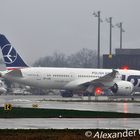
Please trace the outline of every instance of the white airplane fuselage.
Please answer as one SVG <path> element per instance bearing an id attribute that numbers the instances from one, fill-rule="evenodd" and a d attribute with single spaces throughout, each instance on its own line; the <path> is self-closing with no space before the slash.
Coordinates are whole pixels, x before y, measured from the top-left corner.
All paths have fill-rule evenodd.
<path id="1" fill-rule="evenodd" d="M 28 67 L 30 68 L 25 68 L 21 69 L 22 75 L 22 77 L 14 76 L 10 77 L 7 77 L 7 79 L 24 84 L 37 87 L 49 89 L 75 89 L 79 88 L 77 85 L 82 83 L 89 82 L 93 80 L 98 79 L 109 73 L 113 72 L 112 71 L 111 69 L 95 69 L 77 68 L 53 68 L 33 67 Z M 116 76 L 113 83 L 112 81 L 108 86 L 113 86 L 114 82 L 122 80 L 125 81 L 129 81 L 134 85 L 134 89 L 139 91 L 140 87 L 140 71 L 134 70 L 117 70 L 119 73 L 119 75 L 116 75 Z M 110 82 L 106 83 L 109 84 L 109 83 Z M 106 84 L 105 82 L 104 85 Z"/>

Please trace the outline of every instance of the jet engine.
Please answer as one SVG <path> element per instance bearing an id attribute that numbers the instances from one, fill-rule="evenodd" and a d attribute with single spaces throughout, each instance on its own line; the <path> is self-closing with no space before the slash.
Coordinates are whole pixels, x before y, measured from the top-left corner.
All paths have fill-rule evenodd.
<path id="1" fill-rule="evenodd" d="M 111 88 L 111 90 L 114 94 L 118 95 L 116 94 L 121 95 L 127 95 L 131 94 L 134 88 L 133 84 L 131 82 L 125 81 L 120 81 L 116 82 Z"/>

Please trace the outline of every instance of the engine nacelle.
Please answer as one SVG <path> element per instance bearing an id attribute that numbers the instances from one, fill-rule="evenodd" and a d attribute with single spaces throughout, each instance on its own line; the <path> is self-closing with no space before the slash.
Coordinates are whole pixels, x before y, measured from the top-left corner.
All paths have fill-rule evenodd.
<path id="1" fill-rule="evenodd" d="M 134 88 L 133 84 L 131 82 L 125 81 L 120 81 L 116 82 L 111 88 L 111 91 L 116 94 L 124 95 L 128 95 L 131 94 Z"/>

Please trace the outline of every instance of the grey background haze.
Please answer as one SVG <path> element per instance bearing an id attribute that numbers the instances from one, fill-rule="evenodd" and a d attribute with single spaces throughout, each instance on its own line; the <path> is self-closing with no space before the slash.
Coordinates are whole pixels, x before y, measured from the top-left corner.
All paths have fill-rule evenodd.
<path id="1" fill-rule="evenodd" d="M 39 58 L 44 56 L 49 55 L 56 51 L 62 52 L 68 55 L 77 51 L 83 48 L 87 48 L 97 50 L 97 19 L 91 14 L 95 11 L 101 10 L 101 16 L 103 20 L 107 17 L 113 16 L 113 23 L 123 22 L 123 26 L 126 32 L 123 35 L 123 48 L 140 48 L 140 0 L 0 0 L 0 33 L 5 34 L 9 40 L 28 64 L 32 63 Z M 108 53 L 109 39 L 109 24 L 104 21 L 101 25 L 101 53 Z M 113 30 L 113 50 L 119 46 L 119 29 L 115 28 Z"/>

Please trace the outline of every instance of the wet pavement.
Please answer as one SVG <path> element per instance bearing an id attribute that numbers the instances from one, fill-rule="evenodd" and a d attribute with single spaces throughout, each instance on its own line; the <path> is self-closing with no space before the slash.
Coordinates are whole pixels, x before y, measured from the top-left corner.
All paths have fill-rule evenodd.
<path id="1" fill-rule="evenodd" d="M 81 118 L 71 118 L 73 119 L 65 118 L 32 118 L 24 118 L 22 119 L 0 119 L 0 128 L 3 129 L 7 128 L 10 129 L 10 128 L 17 129 L 21 128 L 24 129 L 49 129 L 47 128 L 62 129 L 66 128 L 73 129 L 88 129 L 92 128 L 94 129 L 98 128 L 103 129 L 101 128 L 118 129 L 139 129 L 140 127 L 140 118 L 121 118 L 117 119 L 113 118 L 109 119 L 103 118 Z M 65 99 L 59 96 L 31 96 L 33 95 L 24 96 L 18 95 L 20 96 L 2 95 L 0 97 L 0 106 L 3 107 L 5 103 L 9 103 L 16 107 L 32 107 L 33 104 L 38 104 L 39 109 L 40 108 L 48 108 L 69 109 L 82 110 L 103 111 L 119 112 L 132 113 L 140 113 L 140 103 L 129 103 L 123 102 L 125 103 L 119 102 L 121 103 L 115 102 L 78 102 L 68 101 L 69 99 L 71 100 L 75 100 L 79 99 L 80 101 L 80 98 L 67 98 Z M 52 100 L 57 100 L 55 101 L 48 101 L 49 99 Z"/>
<path id="2" fill-rule="evenodd" d="M 33 104 L 38 104 L 38 107 L 41 108 L 45 108 L 62 109 L 68 109 L 83 110 L 100 111 L 120 112 L 129 113 L 140 113 L 140 103 L 138 102 L 132 102 L 134 103 L 126 102 L 84 102 L 77 102 L 73 100 L 82 100 L 79 98 L 63 98 L 60 96 L 35 96 L 27 95 L 29 96 L 24 96 L 18 95 L 20 96 L 14 95 L 15 96 L 7 95 L 3 95 L 1 96 L 0 97 L 0 106 L 2 107 L 5 105 L 3 104 L 9 103 L 13 105 L 11 106 L 18 107 L 27 107 L 31 108 Z M 55 100 L 53 101 L 47 101 L 49 100 Z M 70 100 L 72 101 L 67 101 Z"/>
<path id="3" fill-rule="evenodd" d="M 0 119 L 0 128 L 3 129 L 7 129 L 5 128 L 12 129 L 52 129 L 50 128 L 57 129 L 63 129 L 67 128 L 72 129 L 98 129 L 96 128 L 103 129 L 140 129 L 140 118 L 132 119 L 134 118 L 121 118 L 117 119 L 113 118 L 114 119 L 95 118 L 91 119 L 87 118 L 82 119 L 80 118 L 75 118 L 71 119 L 67 118 L 39 118 L 37 119 L 28 118 L 24 119 Z"/>

